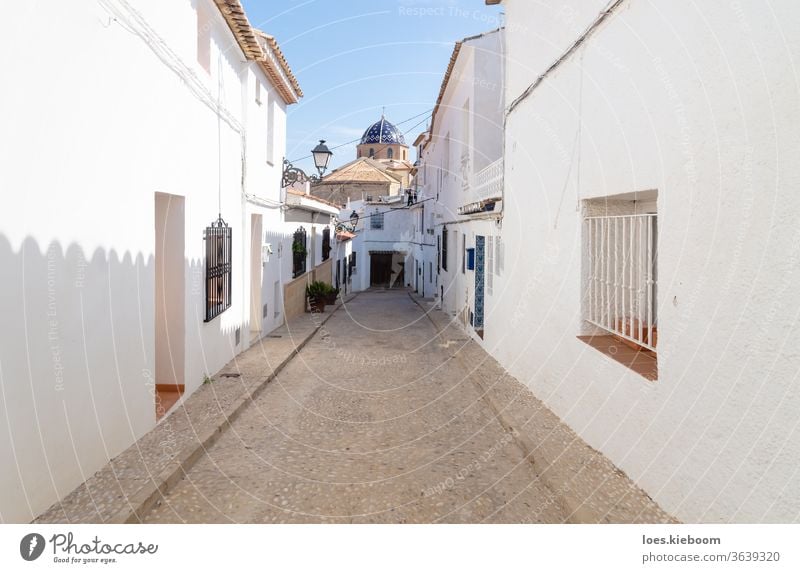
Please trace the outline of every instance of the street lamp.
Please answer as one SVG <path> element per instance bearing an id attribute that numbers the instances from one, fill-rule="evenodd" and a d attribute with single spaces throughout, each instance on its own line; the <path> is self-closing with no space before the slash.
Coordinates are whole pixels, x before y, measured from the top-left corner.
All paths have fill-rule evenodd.
<path id="1" fill-rule="evenodd" d="M 312 150 L 312 154 L 315 166 L 320 176 L 314 175 L 308 176 L 302 169 L 295 167 L 286 159 L 283 160 L 282 187 L 288 187 L 296 183 L 302 183 L 309 182 L 316 183 L 320 181 L 327 167 L 330 158 L 333 154 L 325 144 L 325 140 L 320 140 L 319 144 Z"/>
<path id="2" fill-rule="evenodd" d="M 312 153 L 315 165 L 319 173 L 321 178 L 327 167 L 330 158 L 333 154 L 325 144 L 325 140 L 320 140 L 318 145 L 312 150 Z"/>
<path id="3" fill-rule="evenodd" d="M 346 232 L 355 233 L 356 231 L 357 224 L 359 220 L 359 216 L 357 212 L 353 210 L 349 218 L 350 226 L 343 222 L 336 222 L 335 226 L 335 230 L 337 233 Z"/>

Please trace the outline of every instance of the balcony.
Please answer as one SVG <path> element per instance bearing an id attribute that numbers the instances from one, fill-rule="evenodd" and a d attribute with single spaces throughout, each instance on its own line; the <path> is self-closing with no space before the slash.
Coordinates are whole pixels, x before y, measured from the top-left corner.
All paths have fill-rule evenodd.
<path id="1" fill-rule="evenodd" d="M 474 175 L 473 193 L 475 201 L 483 201 L 502 198 L 504 161 L 501 157 Z"/>

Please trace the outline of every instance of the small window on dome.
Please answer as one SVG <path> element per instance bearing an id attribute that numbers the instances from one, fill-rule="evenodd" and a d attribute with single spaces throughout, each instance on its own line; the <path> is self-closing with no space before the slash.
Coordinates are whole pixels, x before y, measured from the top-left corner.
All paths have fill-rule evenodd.
<path id="1" fill-rule="evenodd" d="M 393 149 L 391 148 L 389 148 L 387 152 L 387 155 L 388 159 L 393 159 Z"/>
<path id="2" fill-rule="evenodd" d="M 370 158 L 374 158 L 374 149 L 372 148 L 370 148 L 369 152 L 369 156 Z"/>

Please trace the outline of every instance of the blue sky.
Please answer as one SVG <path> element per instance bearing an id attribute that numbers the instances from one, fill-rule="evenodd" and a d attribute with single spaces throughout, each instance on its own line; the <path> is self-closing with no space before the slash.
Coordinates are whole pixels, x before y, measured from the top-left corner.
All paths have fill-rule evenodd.
<path id="1" fill-rule="evenodd" d="M 326 139 L 331 147 L 360 137 L 365 129 L 380 118 L 382 106 L 386 107 L 386 118 L 397 124 L 413 116 L 420 116 L 397 127 L 404 131 L 408 145 L 426 125 L 425 113 L 432 109 L 455 41 L 467 36 L 496 28 L 501 24 L 501 8 L 487 5 L 482 0 L 242 0 L 251 23 L 277 39 L 305 94 L 300 103 L 289 107 L 287 155 L 292 160 L 306 156 L 319 139 Z M 331 166 L 336 167 L 355 158 L 355 143 L 334 150 Z M 296 163 L 308 171 L 315 172 L 311 159 Z"/>

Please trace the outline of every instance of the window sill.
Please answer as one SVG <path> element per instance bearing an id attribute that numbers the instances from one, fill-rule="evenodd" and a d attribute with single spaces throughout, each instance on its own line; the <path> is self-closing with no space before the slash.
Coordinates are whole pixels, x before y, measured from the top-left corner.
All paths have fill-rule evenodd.
<path id="1" fill-rule="evenodd" d="M 583 342 L 650 381 L 656 381 L 658 376 L 657 353 L 645 349 L 635 350 L 631 348 L 612 335 L 601 334 L 603 335 L 578 336 L 577 338 Z"/>

